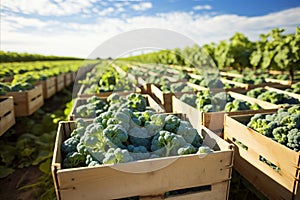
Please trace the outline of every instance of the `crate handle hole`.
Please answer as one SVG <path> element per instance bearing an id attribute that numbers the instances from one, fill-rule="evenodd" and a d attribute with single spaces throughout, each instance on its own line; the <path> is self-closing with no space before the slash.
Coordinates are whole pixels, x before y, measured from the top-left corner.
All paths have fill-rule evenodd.
<path id="1" fill-rule="evenodd" d="M 233 142 L 237 145 L 241 147 L 247 151 L 248 150 L 248 146 L 247 146 L 235 138 L 233 138 Z"/>
<path id="2" fill-rule="evenodd" d="M 200 186 L 187 188 L 175 190 L 169 191 L 164 194 L 165 198 L 171 197 L 174 196 L 184 195 L 197 192 L 201 192 L 210 191 L 212 190 L 212 186 L 210 185 L 203 185 L 205 186 Z"/>
<path id="3" fill-rule="evenodd" d="M 281 170 L 280 167 L 279 167 L 273 163 L 262 156 L 260 154 L 259 158 L 259 162 L 260 161 L 267 165 L 278 173 L 281 174 Z"/>

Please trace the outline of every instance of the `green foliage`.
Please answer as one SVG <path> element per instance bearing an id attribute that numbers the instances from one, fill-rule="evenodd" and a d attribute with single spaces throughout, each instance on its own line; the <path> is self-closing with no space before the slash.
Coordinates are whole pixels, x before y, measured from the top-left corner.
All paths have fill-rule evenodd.
<path id="1" fill-rule="evenodd" d="M 15 52 L 11 52 L 7 51 L 8 52 L 2 51 L 0 51 L 0 61 L 3 62 L 11 62 L 30 61 L 48 61 L 53 60 L 51 61 L 60 60 L 83 60 L 82 58 L 68 57 L 52 56 L 48 56 L 37 54 L 19 53 Z"/>

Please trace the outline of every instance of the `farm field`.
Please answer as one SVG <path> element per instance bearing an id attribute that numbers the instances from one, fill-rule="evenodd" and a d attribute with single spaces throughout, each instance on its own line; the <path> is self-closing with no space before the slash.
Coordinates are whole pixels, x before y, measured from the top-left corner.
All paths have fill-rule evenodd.
<path id="1" fill-rule="evenodd" d="M 0 199 L 70 199 L 75 197 L 86 199 L 150 199 L 212 199 L 299 199 L 300 127 L 300 58 L 299 52 L 300 38 L 300 30 L 298 26 L 294 34 L 285 34 L 283 30 L 277 28 L 264 35 L 257 41 L 253 42 L 241 33 L 236 33 L 229 40 L 205 45 L 163 50 L 115 59 L 80 59 L 1 52 L 0 89 L 0 144 L 0 184 L 7 186 L 0 189 Z"/>

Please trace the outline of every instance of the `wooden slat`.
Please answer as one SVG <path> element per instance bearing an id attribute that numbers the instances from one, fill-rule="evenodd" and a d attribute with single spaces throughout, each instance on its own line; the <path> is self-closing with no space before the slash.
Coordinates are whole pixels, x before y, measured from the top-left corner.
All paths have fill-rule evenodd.
<path id="1" fill-rule="evenodd" d="M 264 195 L 270 199 L 275 200 L 289 200 L 293 199 L 293 193 L 288 190 L 279 184 L 267 175 L 247 161 L 240 156 L 239 156 L 238 152 L 235 152 L 234 164 L 234 168 L 245 178 L 259 191 L 264 194 Z"/>
<path id="2" fill-rule="evenodd" d="M 69 73 L 65 73 L 64 81 L 64 85 L 67 86 L 69 86 L 72 82 L 72 72 L 67 72 Z"/>
<path id="3" fill-rule="evenodd" d="M 65 80 L 64 76 L 65 78 L 65 74 L 61 74 L 57 76 L 56 77 L 56 90 L 57 92 L 62 90 L 63 88 L 64 90 L 65 85 L 64 78 Z"/>

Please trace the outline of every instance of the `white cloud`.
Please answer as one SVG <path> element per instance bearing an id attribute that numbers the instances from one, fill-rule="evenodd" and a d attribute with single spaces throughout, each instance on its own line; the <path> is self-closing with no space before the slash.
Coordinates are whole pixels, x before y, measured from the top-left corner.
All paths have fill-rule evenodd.
<path id="1" fill-rule="evenodd" d="M 210 10 L 213 8 L 209 5 L 196 5 L 198 6 L 194 6 L 193 9 L 194 10 Z"/>
<path id="2" fill-rule="evenodd" d="M 86 24 L 55 21 L 44 21 L 40 19 L 12 16 L 5 14 L 1 14 L 1 27 L 0 31 L 1 39 L 1 49 L 8 51 L 26 51 L 36 53 L 77 56 L 86 57 L 100 44 L 116 35 L 124 32 L 141 28 L 163 28 L 177 32 L 189 37 L 201 45 L 207 43 L 228 39 L 236 32 L 244 33 L 250 40 L 257 40 L 260 33 L 266 33 L 276 27 L 285 28 L 288 33 L 295 32 L 296 26 L 300 24 L 300 7 L 260 16 L 249 17 L 234 15 L 196 15 L 191 13 L 181 12 L 166 13 L 153 16 L 140 16 L 122 19 L 118 18 L 101 17 L 94 23 L 84 23 Z M 24 27 L 29 25 L 33 26 L 31 32 L 20 30 Z M 113 9 L 108 9 L 107 13 L 113 12 Z"/>
<path id="3" fill-rule="evenodd" d="M 44 16 L 49 16 L 53 15 L 60 16 L 66 16 L 74 14 L 79 13 L 85 9 L 87 8 L 91 8 L 93 5 L 93 0 L 70 0 L 66 1 L 58 0 L 53 1 L 49 0 L 30 0 L 30 2 L 27 0 L 2 0 L 1 4 L 1 8 L 10 10 L 16 12 L 20 12 L 26 14 L 38 14 Z"/>
<path id="4" fill-rule="evenodd" d="M 109 7 L 99 12 L 98 13 L 99 16 L 105 16 L 109 14 L 114 12 L 116 10 L 112 7 Z"/>
<path id="5" fill-rule="evenodd" d="M 137 11 L 144 11 L 152 8 L 152 3 L 150 2 L 143 2 L 141 3 L 132 5 L 132 8 Z"/>

